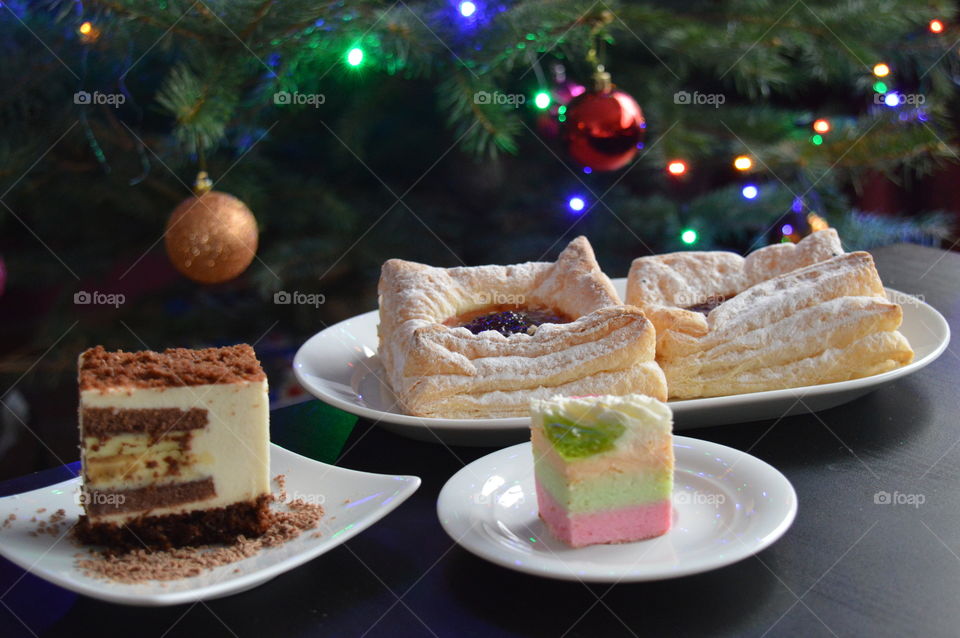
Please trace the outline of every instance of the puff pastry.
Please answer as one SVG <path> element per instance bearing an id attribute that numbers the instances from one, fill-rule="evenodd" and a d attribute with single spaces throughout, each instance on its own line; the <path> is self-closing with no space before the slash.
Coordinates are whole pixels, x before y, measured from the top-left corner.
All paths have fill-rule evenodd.
<path id="1" fill-rule="evenodd" d="M 414 416 L 457 418 L 524 416 L 529 413 L 529 399 L 562 395 L 617 394 L 639 393 L 665 400 L 666 386 L 663 373 L 655 361 L 655 333 L 652 325 L 638 308 L 624 305 L 597 263 L 587 238 L 579 236 L 566 247 L 555 263 L 533 262 L 518 265 L 440 268 L 392 258 L 383 265 L 379 286 L 380 315 L 379 352 L 389 382 L 403 411 Z M 508 334 L 486 329 L 475 334 L 455 320 L 504 307 L 547 309 L 572 320 L 567 323 L 544 323 L 528 333 Z"/>
<path id="2" fill-rule="evenodd" d="M 913 353 L 906 339 L 897 331 L 902 319 L 902 307 L 888 300 L 870 254 L 864 252 L 844 253 L 834 229 L 812 234 L 797 244 L 781 244 L 763 248 L 744 258 L 723 252 L 679 253 L 635 259 L 628 278 L 627 301 L 642 308 L 657 328 L 657 359 L 666 374 L 669 397 L 676 399 L 717 396 L 819 384 L 870 376 L 911 362 Z"/>

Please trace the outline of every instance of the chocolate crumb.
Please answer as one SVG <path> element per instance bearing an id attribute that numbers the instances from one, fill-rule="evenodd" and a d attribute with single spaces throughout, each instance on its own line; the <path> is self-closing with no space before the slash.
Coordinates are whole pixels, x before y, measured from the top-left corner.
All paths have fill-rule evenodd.
<path id="1" fill-rule="evenodd" d="M 45 508 L 42 507 L 36 510 L 37 513 L 42 513 L 46 512 L 46 508 Z"/>
<path id="2" fill-rule="evenodd" d="M 276 476 L 273 480 L 277 485 L 279 490 L 279 495 L 276 497 L 282 502 L 287 501 L 288 497 L 286 489 L 286 479 L 285 475 L 281 474 Z"/>
<path id="3" fill-rule="evenodd" d="M 155 551 L 140 549 L 123 554 L 111 553 L 107 550 L 91 550 L 92 557 L 78 559 L 74 564 L 87 575 L 93 578 L 129 584 L 153 581 L 168 581 L 195 576 L 207 571 L 251 557 L 268 548 L 278 546 L 299 536 L 307 530 L 316 528 L 323 514 L 323 507 L 298 499 L 286 501 L 285 481 L 282 474 L 273 479 L 281 489 L 279 495 L 271 495 L 271 499 L 276 506 L 269 511 L 269 524 L 265 534 L 256 538 L 239 537 L 236 542 L 226 545 L 210 545 Z M 233 569 L 233 573 L 241 573 L 238 567 Z"/>

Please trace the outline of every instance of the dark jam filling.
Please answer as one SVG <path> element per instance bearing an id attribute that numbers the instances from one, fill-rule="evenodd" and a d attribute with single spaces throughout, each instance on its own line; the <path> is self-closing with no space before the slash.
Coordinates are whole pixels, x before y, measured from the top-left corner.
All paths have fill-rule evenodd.
<path id="1" fill-rule="evenodd" d="M 719 296 L 711 296 L 707 298 L 705 302 L 698 304 L 686 307 L 684 309 L 689 311 L 702 313 L 702 314 L 707 315 L 718 306 L 732 297 L 726 297 L 717 295 Z"/>
<path id="2" fill-rule="evenodd" d="M 497 310 L 492 312 L 474 313 L 449 320 L 445 324 L 453 326 L 466 328 L 475 335 L 485 331 L 496 331 L 506 336 L 522 333 L 530 333 L 530 328 L 549 323 L 559 324 L 571 322 L 570 318 L 563 314 L 552 310 L 530 309 L 517 308 L 506 310 Z"/>

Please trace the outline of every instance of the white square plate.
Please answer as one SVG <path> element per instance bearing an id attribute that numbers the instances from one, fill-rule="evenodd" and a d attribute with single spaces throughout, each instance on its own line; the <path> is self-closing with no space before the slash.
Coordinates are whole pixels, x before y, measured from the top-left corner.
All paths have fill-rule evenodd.
<path id="1" fill-rule="evenodd" d="M 39 489 L 0 499 L 0 521 L 5 521 L 11 513 L 17 516 L 8 527 L 0 527 L 0 555 L 35 575 L 67 589 L 94 598 L 122 604 L 150 606 L 171 605 L 222 597 L 253 588 L 334 548 L 383 518 L 417 490 L 421 482 L 418 477 L 375 474 L 341 468 L 304 457 L 271 444 L 271 476 L 285 475 L 287 496 L 323 504 L 324 512 L 317 529 L 305 531 L 298 537 L 282 545 L 264 550 L 255 556 L 184 579 L 130 584 L 117 583 L 89 577 L 76 567 L 74 555 L 83 551 L 65 531 L 58 538 L 47 534 L 29 535 L 37 526 L 30 518 L 45 519 L 61 507 L 66 513 L 65 521 L 71 528 L 82 512 L 78 502 L 80 477 Z"/>

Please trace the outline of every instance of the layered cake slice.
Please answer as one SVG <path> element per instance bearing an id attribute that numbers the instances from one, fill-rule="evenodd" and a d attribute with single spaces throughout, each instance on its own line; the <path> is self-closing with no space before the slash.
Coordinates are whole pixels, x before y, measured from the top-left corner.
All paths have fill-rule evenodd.
<path id="1" fill-rule="evenodd" d="M 531 434 L 539 515 L 556 537 L 574 547 L 604 543 L 622 543 L 658 536 L 667 532 L 671 526 L 674 458 L 672 440 L 672 414 L 667 405 L 653 398 L 640 395 L 564 398 L 531 401 Z"/>
<path id="2" fill-rule="evenodd" d="M 168 547 L 232 541 L 239 535 L 250 537 L 262 534 L 268 525 L 269 483 L 269 415 L 267 380 L 252 347 L 245 345 L 195 350 L 178 348 L 159 352 L 108 352 L 101 346 L 85 351 L 79 359 L 81 457 L 83 483 L 81 497 L 85 512 L 75 531 L 81 541 L 115 548 Z"/>

